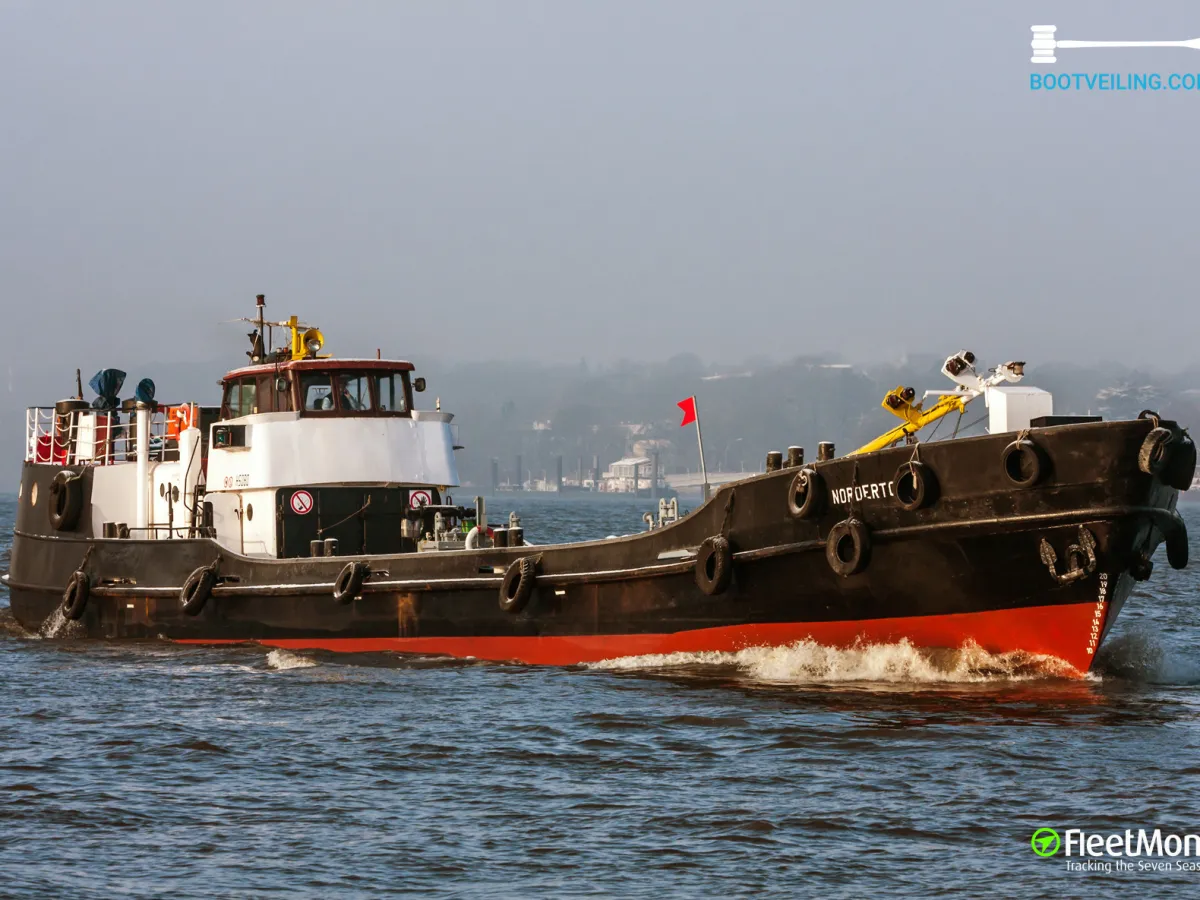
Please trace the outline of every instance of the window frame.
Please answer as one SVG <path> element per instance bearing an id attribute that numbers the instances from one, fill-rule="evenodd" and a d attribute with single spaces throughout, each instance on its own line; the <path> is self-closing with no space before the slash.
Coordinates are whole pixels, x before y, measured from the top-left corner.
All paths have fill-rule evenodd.
<path id="1" fill-rule="evenodd" d="M 413 409 L 413 392 L 409 369 L 368 366 L 358 368 L 351 366 L 332 366 L 328 369 L 318 368 L 292 370 L 290 374 L 292 389 L 291 399 L 294 410 L 301 416 L 358 418 L 375 417 L 390 417 L 411 418 Z M 337 387 L 337 380 L 342 377 L 367 379 L 371 406 L 368 410 L 346 409 L 342 404 L 341 392 Z M 330 387 L 334 402 L 333 408 L 316 410 L 305 408 L 306 381 L 311 382 L 323 378 Z M 398 378 L 405 407 L 403 411 L 384 410 L 380 408 L 379 380 L 385 377 Z"/>
<path id="2" fill-rule="evenodd" d="M 375 396 L 376 392 L 371 371 L 366 369 L 355 369 L 347 368 L 330 372 L 335 398 L 335 408 L 343 417 L 366 417 L 378 415 L 378 404 Z M 342 405 L 342 395 L 337 383 L 340 378 L 355 379 L 366 379 L 367 385 L 367 399 L 370 407 L 366 410 L 356 409 L 348 409 Z"/>
<path id="3" fill-rule="evenodd" d="M 228 379 L 224 384 L 220 416 L 221 420 L 227 420 L 236 419 L 255 414 L 261 406 L 258 402 L 257 375 L 242 375 L 237 377 Z M 254 402 L 250 410 L 242 411 L 241 404 L 244 397 L 244 390 L 248 384 L 253 390 Z M 238 410 L 234 410 L 230 401 L 235 395 L 238 400 Z"/>
<path id="4" fill-rule="evenodd" d="M 333 376 L 336 370 L 318 369 L 307 371 L 301 371 L 295 381 L 297 396 L 297 408 L 302 416 L 329 417 L 338 417 L 340 413 L 340 408 L 334 387 Z M 333 406 L 327 409 L 311 409 L 307 408 L 305 397 L 306 389 L 305 383 L 306 379 L 320 378 L 324 377 L 330 389 L 330 395 L 334 400 Z"/>
<path id="5" fill-rule="evenodd" d="M 379 381 L 384 377 L 401 378 L 402 392 L 405 407 L 404 411 L 390 410 L 382 410 L 378 395 L 375 404 L 376 414 L 382 417 L 405 417 L 410 418 L 413 409 L 411 384 L 408 370 L 392 369 L 383 369 L 374 372 L 371 378 L 371 389 L 374 394 L 379 395 Z"/>

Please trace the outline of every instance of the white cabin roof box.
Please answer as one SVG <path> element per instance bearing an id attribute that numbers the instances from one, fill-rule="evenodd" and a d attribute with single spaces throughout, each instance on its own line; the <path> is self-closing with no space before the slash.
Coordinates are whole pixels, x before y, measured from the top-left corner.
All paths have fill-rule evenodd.
<path id="1" fill-rule="evenodd" d="M 1042 416 L 1053 415 L 1053 402 L 1051 393 L 1037 387 L 1018 385 L 999 385 L 989 387 L 985 394 L 985 401 L 989 409 L 989 433 L 994 434 L 1018 431 L 1029 428 L 1032 419 Z"/>

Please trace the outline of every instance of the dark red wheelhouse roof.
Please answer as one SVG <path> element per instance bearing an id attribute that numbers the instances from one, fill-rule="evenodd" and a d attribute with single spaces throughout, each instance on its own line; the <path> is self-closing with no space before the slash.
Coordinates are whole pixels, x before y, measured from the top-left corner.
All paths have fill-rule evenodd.
<path id="1" fill-rule="evenodd" d="M 353 370 L 358 371 L 367 370 L 414 371 L 413 363 L 398 360 L 317 358 L 313 359 L 289 360 L 278 363 L 266 363 L 248 366 L 230 371 L 222 378 L 223 382 L 233 378 L 278 371 L 336 371 Z"/>

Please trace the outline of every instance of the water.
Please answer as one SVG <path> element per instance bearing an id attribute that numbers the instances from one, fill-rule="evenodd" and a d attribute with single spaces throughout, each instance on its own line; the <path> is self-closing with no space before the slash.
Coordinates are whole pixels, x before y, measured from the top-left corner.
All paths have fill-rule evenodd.
<path id="1" fill-rule="evenodd" d="M 990 896 L 1197 893 L 1196 873 L 1071 873 L 1064 858 L 1037 859 L 1028 841 L 1040 825 L 1104 832 L 1143 827 L 1200 832 L 1200 613 L 1196 613 L 1200 568 L 1171 574 L 1160 554 L 1154 578 L 1133 596 L 1093 678 L 1065 679 L 1055 661 L 1019 655 L 993 657 L 977 649 L 929 655 L 904 645 L 834 651 L 815 646 L 613 661 L 584 668 L 543 668 L 384 655 L 343 656 L 251 648 L 130 647 L 25 636 L 2 608 L 0 745 L 0 897 L 349 897 L 393 894 L 472 896 Z M 492 504 L 492 517 L 515 504 L 533 541 L 637 531 L 645 504 L 521 498 Z M 14 499 L 0 496 L 0 568 L 6 569 Z M 1185 508 L 1193 536 L 1200 536 L 1200 508 Z"/>

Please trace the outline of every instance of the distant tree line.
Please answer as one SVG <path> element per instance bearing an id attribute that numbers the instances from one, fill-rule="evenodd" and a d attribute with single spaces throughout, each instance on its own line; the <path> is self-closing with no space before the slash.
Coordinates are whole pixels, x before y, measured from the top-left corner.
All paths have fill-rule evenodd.
<path id="1" fill-rule="evenodd" d="M 621 362 L 604 366 L 497 363 L 421 367 L 444 409 L 454 412 L 460 427 L 459 469 L 463 479 L 481 487 L 490 484 L 492 458 L 497 459 L 501 482 L 516 481 L 516 457 L 522 457 L 522 479 L 554 477 L 557 456 L 562 456 L 565 473 L 572 477 L 582 460 L 587 475 L 596 456 L 601 468 L 630 452 L 635 440 L 670 440 L 660 457 L 665 472 L 694 471 L 700 466 L 694 430 L 679 428 L 678 400 L 697 395 L 710 470 L 761 470 L 766 451 L 800 444 L 813 459 L 818 441 L 834 441 L 839 453 L 851 451 L 899 422 L 880 405 L 885 392 L 899 385 L 912 385 L 919 396 L 926 390 L 946 390 L 953 385 L 939 372 L 944 357 L 911 355 L 902 362 L 864 367 L 844 364 L 835 357 L 802 357 L 783 363 L 758 360 L 744 365 L 711 365 L 687 353 L 661 362 Z M 1164 377 L 1106 362 L 1098 365 L 1029 365 L 1024 382 L 1052 391 L 1057 414 L 1095 414 L 1110 418 L 1134 418 L 1142 409 L 1153 408 L 1186 424 L 1200 421 L 1200 368 Z M 968 406 L 965 417 L 951 416 L 924 433 L 924 439 L 984 433 L 988 413 L 981 398 Z M 629 425 L 643 426 L 632 436 Z"/>

